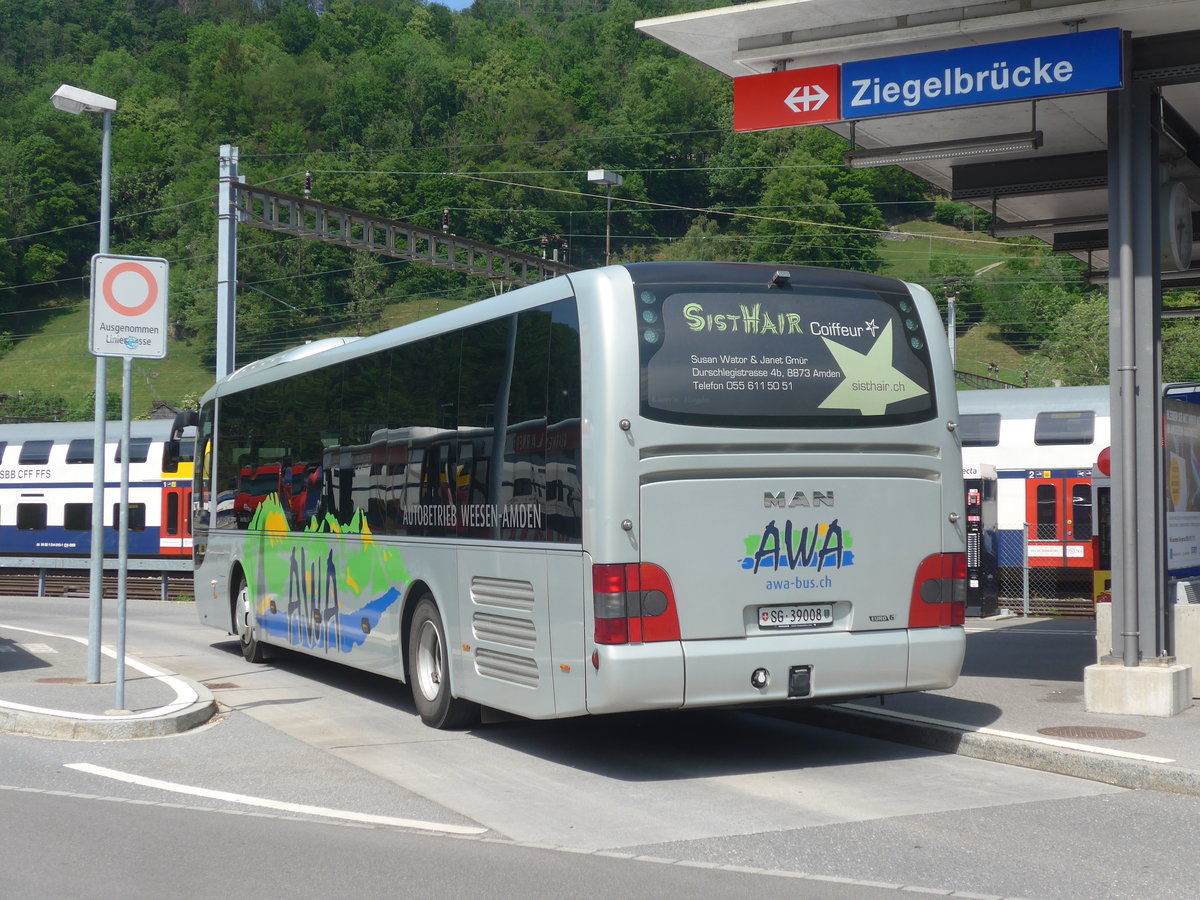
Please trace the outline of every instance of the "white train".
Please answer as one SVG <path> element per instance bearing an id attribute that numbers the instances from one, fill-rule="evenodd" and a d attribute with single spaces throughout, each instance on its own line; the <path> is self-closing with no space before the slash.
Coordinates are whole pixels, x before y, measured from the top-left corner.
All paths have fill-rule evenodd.
<path id="1" fill-rule="evenodd" d="M 90 422 L 30 423 L 0 425 L 0 562 L 9 566 L 42 566 L 47 559 L 90 558 L 93 491 L 94 424 Z M 191 441 L 181 441 L 181 462 L 164 470 L 164 449 L 173 429 L 171 420 L 131 421 L 130 434 L 128 555 L 132 558 L 183 560 L 191 557 L 190 501 L 193 469 Z M 105 440 L 104 555 L 117 557 L 121 472 L 120 453 L 121 423 L 108 421 Z"/>
<path id="2" fill-rule="evenodd" d="M 1099 453 L 1110 446 L 1110 403 L 1108 386 L 1026 389 L 958 391 L 964 474 L 978 473 L 982 467 L 995 467 L 998 563 L 1001 568 L 1022 566 L 1023 534 L 1028 536 L 1029 566 L 1053 572 L 1060 580 L 1082 581 L 1089 578 L 1096 563 L 1093 539 L 1096 533 L 1092 477 Z"/>

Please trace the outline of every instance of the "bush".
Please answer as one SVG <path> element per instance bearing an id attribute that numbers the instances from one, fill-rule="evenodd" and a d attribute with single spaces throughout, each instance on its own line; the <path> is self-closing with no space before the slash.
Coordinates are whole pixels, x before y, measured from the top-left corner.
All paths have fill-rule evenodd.
<path id="1" fill-rule="evenodd" d="M 947 201 L 938 201 L 934 207 L 934 220 L 939 223 L 953 226 L 967 231 L 982 231 L 987 229 L 990 225 L 992 218 L 989 214 L 970 204 Z"/>

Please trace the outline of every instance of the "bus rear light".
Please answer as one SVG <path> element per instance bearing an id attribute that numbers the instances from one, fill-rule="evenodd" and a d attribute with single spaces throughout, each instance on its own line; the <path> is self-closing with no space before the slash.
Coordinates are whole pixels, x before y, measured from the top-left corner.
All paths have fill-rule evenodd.
<path id="1" fill-rule="evenodd" d="M 918 567 L 912 589 L 908 627 L 917 628 L 962 625 L 965 620 L 966 578 L 966 553 L 942 553 L 926 557 Z"/>
<path id="2" fill-rule="evenodd" d="M 669 577 L 661 567 L 651 564 L 610 564 L 593 566 L 594 638 L 597 644 L 629 644 L 680 640 L 679 621 Z"/>

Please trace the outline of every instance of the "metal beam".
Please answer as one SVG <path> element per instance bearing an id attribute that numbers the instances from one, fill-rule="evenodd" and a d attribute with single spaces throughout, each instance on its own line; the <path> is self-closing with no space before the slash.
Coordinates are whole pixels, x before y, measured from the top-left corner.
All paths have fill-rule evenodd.
<path id="1" fill-rule="evenodd" d="M 1200 31 L 1190 31 L 1136 38 L 1132 42 L 1132 61 L 1133 77 L 1135 81 L 1147 81 L 1159 86 L 1200 82 Z"/>
<path id="2" fill-rule="evenodd" d="M 241 213 L 240 222 L 270 231 L 286 233 L 364 251 L 425 264 L 518 286 L 536 283 L 577 270 L 568 264 L 502 249 L 476 241 L 411 224 L 340 207 L 306 198 L 258 188 L 239 182 L 234 185 L 236 204 Z"/>
<path id="3" fill-rule="evenodd" d="M 1106 249 L 1109 245 L 1109 234 L 1107 228 L 1082 230 L 1071 232 L 1055 232 L 1052 248 L 1054 252 L 1077 252 L 1091 250 Z M 1193 234 L 1200 237 L 1200 212 L 1192 212 Z M 1188 273 L 1182 273 L 1162 272 L 1164 281 L 1176 274 L 1183 275 Z M 1200 270 L 1191 270 L 1195 272 Z"/>
<path id="4" fill-rule="evenodd" d="M 1104 150 L 1053 156 L 1032 156 L 1027 158 L 956 166 L 952 167 L 952 200 L 964 200 L 1009 196 L 1054 193 L 1065 191 L 1101 188 L 1107 184 L 1107 154 Z"/>

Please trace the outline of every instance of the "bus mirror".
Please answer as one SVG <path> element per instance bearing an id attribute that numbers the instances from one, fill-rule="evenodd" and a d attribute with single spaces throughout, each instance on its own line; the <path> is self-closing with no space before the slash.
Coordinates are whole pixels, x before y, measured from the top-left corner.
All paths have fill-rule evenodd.
<path id="1" fill-rule="evenodd" d="M 184 429 L 198 424 L 199 418 L 197 410 L 181 410 L 174 418 L 170 436 L 164 446 L 162 467 L 164 472 L 177 472 L 181 452 L 180 441 Z"/>
<path id="2" fill-rule="evenodd" d="M 181 410 L 174 418 L 171 436 L 172 441 L 178 441 L 181 436 L 184 429 L 191 426 L 196 426 L 199 421 L 199 413 L 195 410 Z"/>

